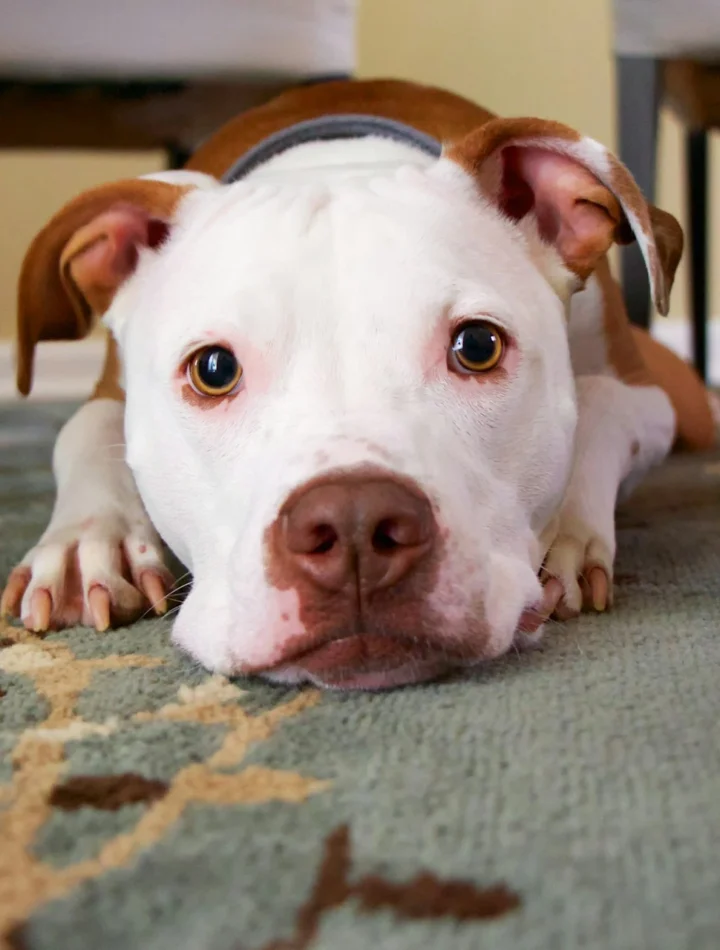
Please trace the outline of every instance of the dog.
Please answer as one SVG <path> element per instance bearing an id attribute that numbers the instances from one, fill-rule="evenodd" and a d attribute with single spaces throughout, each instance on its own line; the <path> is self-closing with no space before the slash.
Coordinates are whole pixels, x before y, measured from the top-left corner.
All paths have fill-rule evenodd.
<path id="1" fill-rule="evenodd" d="M 40 340 L 83 338 L 99 317 L 110 331 L 105 366 L 94 393 L 57 436 L 53 462 L 58 492 L 48 530 L 8 578 L 2 608 L 36 632 L 83 622 L 101 630 L 131 621 L 151 607 L 162 614 L 171 585 L 160 537 L 192 574 L 192 587 L 173 624 L 173 642 L 210 670 L 341 689 L 381 689 L 423 681 L 500 656 L 514 644 L 536 643 L 548 617 L 606 610 L 612 604 L 616 501 L 667 455 L 677 438 L 706 440 L 705 419 L 682 421 L 670 395 L 651 375 L 607 264 L 610 246 L 637 241 L 645 259 L 655 307 L 666 314 L 683 233 L 674 218 L 647 203 L 627 170 L 600 144 L 559 123 L 533 118 L 500 119 L 455 94 L 407 82 L 334 81 L 293 90 L 229 123 L 200 147 L 185 169 L 96 187 L 67 204 L 40 232 L 26 254 L 19 285 L 18 388 L 30 391 L 34 348 Z"/>

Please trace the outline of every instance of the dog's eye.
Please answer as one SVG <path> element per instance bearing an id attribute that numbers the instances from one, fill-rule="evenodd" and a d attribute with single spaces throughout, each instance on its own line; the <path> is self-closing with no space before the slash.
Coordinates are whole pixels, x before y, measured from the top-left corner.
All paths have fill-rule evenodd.
<path id="1" fill-rule="evenodd" d="M 487 372 L 497 366 L 503 354 L 505 346 L 502 333 L 497 327 L 485 321 L 473 321 L 464 324 L 454 334 L 451 344 L 451 355 L 462 370 L 474 374 Z"/>
<path id="2" fill-rule="evenodd" d="M 235 356 L 229 349 L 216 345 L 205 347 L 193 354 L 188 365 L 188 378 L 195 391 L 202 395 L 213 397 L 222 397 L 232 392 L 240 381 L 243 371 Z"/>

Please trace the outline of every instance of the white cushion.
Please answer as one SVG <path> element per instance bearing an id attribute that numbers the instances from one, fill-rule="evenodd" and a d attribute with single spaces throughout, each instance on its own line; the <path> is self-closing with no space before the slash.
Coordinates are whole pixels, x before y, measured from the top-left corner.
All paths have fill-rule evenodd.
<path id="1" fill-rule="evenodd" d="M 640 55 L 658 57 L 684 57 L 702 59 L 720 60 L 720 0 L 614 0 L 615 28 L 614 48 L 617 53 L 624 55 Z"/>
<path id="2" fill-rule="evenodd" d="M 68 78 L 183 78 L 200 76 L 222 78 L 259 75 L 304 77 L 326 73 L 353 72 L 354 61 L 355 0 L 117 0 L 113 4 L 100 0 L 0 0 L 0 77 Z"/>

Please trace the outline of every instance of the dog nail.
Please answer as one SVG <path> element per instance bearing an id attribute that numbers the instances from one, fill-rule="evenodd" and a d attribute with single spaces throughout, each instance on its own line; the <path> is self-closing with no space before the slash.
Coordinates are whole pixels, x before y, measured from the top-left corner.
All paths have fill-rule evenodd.
<path id="1" fill-rule="evenodd" d="M 104 632 L 110 627 L 110 599 L 107 590 L 99 585 L 95 585 L 90 590 L 88 594 L 88 604 L 90 613 L 95 627 L 98 632 Z"/>
<path id="2" fill-rule="evenodd" d="M 152 608 L 158 616 L 166 613 L 168 608 L 166 597 L 166 591 L 162 581 L 158 574 L 152 571 L 145 571 L 141 576 L 140 583 L 141 588 L 150 603 Z"/>
<path id="3" fill-rule="evenodd" d="M 607 577 L 604 570 L 600 568 L 593 568 L 590 573 L 590 584 L 592 595 L 592 600 L 593 608 L 598 612 L 604 612 L 608 604 L 608 584 Z"/>
<path id="4" fill-rule="evenodd" d="M 40 633 L 47 631 L 49 627 L 52 610 L 52 600 L 49 592 L 44 589 L 39 589 L 33 593 L 31 600 L 30 617 L 30 627 L 33 632 Z"/>
<path id="5" fill-rule="evenodd" d="M 30 572 L 24 569 L 17 569 L 13 571 L 8 579 L 7 584 L 0 600 L 0 617 L 17 617 L 19 613 L 23 596 L 30 580 Z"/>
<path id="6" fill-rule="evenodd" d="M 544 588 L 542 601 L 539 612 L 548 618 L 557 607 L 560 600 L 563 594 L 563 588 L 562 583 L 555 577 L 549 579 Z"/>

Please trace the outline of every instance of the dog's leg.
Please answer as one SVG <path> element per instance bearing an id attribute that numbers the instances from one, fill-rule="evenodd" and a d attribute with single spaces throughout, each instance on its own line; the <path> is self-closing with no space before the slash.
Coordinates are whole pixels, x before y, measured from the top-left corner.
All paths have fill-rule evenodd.
<path id="1" fill-rule="evenodd" d="M 576 379 L 579 413 L 574 465 L 559 516 L 558 531 L 545 560 L 543 576 L 549 596 L 545 604 L 555 606 L 556 615 L 563 619 L 577 614 L 584 608 L 602 611 L 612 603 L 613 564 L 615 553 L 615 509 L 618 496 L 629 493 L 651 467 L 661 461 L 670 451 L 675 435 L 675 416 L 668 397 L 660 388 L 653 386 L 631 386 L 611 376 L 586 376 Z"/>
<path id="2" fill-rule="evenodd" d="M 26 627 L 38 631 L 81 623 L 94 625 L 98 630 L 134 619 L 152 606 L 159 613 L 165 610 L 165 597 L 173 578 L 164 566 L 161 545 L 145 511 L 124 456 L 124 403 L 117 398 L 117 388 L 98 386 L 99 398 L 90 399 L 64 426 L 54 448 L 53 463 L 57 492 L 51 520 L 44 534 L 10 576 L 0 604 L 0 613 L 21 617 Z M 112 390 L 115 399 L 101 395 Z"/>

